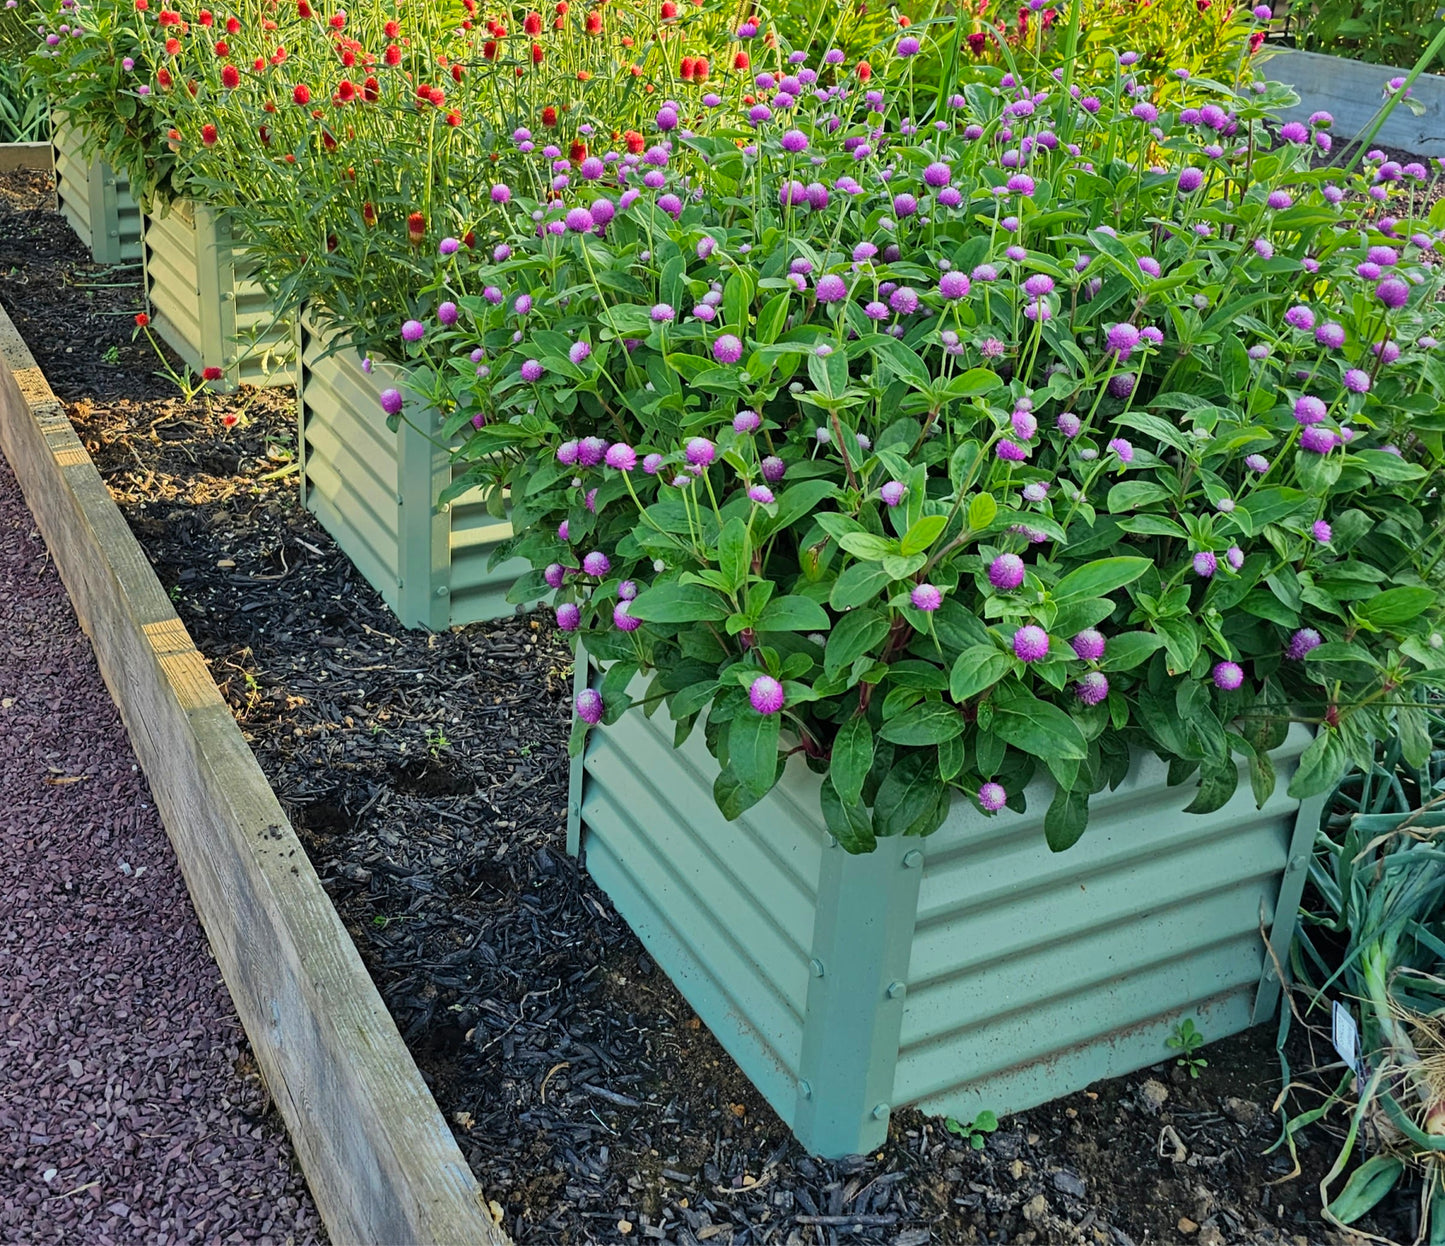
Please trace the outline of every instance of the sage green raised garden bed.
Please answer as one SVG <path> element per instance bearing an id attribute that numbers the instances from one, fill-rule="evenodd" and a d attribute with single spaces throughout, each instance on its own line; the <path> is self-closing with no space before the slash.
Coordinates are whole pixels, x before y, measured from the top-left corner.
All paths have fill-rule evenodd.
<path id="1" fill-rule="evenodd" d="M 244 383 L 261 386 L 293 383 L 294 334 L 289 318 L 280 316 L 262 288 L 248 279 L 245 262 L 234 242 L 227 213 L 184 198 L 173 203 L 164 214 L 146 213 L 144 225 L 144 255 L 146 292 L 154 329 L 198 375 L 210 367 L 221 368 L 227 389 Z"/>
<path id="2" fill-rule="evenodd" d="M 142 213 L 131 195 L 128 179 L 123 173 L 118 173 L 102 160 L 81 157 L 82 140 L 79 131 L 58 123 L 53 135 L 53 157 L 60 210 L 97 263 L 110 265 L 139 262 L 142 258 Z"/>
<path id="3" fill-rule="evenodd" d="M 531 568 L 525 560 L 510 559 L 492 568 L 492 554 L 512 535 L 510 523 L 489 514 L 479 490 L 468 491 L 449 504 L 438 505 L 439 495 L 452 479 L 452 461 L 446 447 L 437 440 L 441 419 L 434 411 L 411 408 L 396 432 L 389 431 L 379 397 L 384 387 L 401 385 L 382 365 L 368 375 L 357 352 L 349 346 L 328 354 L 334 339 L 317 331 L 302 317 L 298 333 L 298 429 L 304 502 L 405 625 L 435 630 L 510 615 L 518 609 L 506 599 L 511 586 Z"/>
<path id="4" fill-rule="evenodd" d="M 677 750 L 665 708 L 649 719 L 635 708 L 611 727 L 595 728 L 573 770 L 568 843 L 690 1003 L 804 1145 L 828 1157 L 867 1151 L 883 1142 L 891 1110 L 909 1104 L 969 1121 L 983 1109 L 1010 1113 L 1170 1057 L 1165 1041 L 1186 1017 L 1212 1041 L 1269 1019 L 1281 994 L 1261 929 L 1282 955 L 1289 945 L 1320 808 L 1319 799 L 1300 804 L 1283 794 L 1310 733 L 1297 726 L 1274 757 L 1281 783 L 1263 810 L 1256 810 L 1247 779 L 1233 801 L 1211 815 L 1184 814 L 1194 784 L 1168 789 L 1162 762 L 1142 757 L 1118 790 L 1096 795 L 1085 837 L 1063 854 L 1047 850 L 1042 824 L 1052 785 L 1041 779 L 1029 792 L 1029 813 L 985 817 L 960 798 L 940 831 L 925 839 L 880 839 L 876 853 L 852 857 L 831 843 L 818 811 L 817 778 L 795 758 L 770 796 L 729 824 L 711 798 L 717 768 L 698 730 Z"/>

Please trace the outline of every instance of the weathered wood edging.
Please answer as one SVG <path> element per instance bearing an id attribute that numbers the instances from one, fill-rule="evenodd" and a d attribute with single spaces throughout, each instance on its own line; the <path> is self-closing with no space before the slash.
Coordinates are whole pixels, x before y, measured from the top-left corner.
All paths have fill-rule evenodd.
<path id="1" fill-rule="evenodd" d="M 508 1243 L 347 934 L 202 659 L 65 414 L 9 318 L 0 309 L 0 441 L 76 609 L 148 780 L 204 929 L 272 1095 L 280 1109 L 320 1214 L 336 1246 L 377 1243 L 471 1243 L 504 1246 Z"/>
<path id="2" fill-rule="evenodd" d="M 6 173 L 22 170 L 37 170 L 50 171 L 53 166 L 51 143 L 43 142 L 0 143 L 0 173 Z"/>
<path id="3" fill-rule="evenodd" d="M 1366 63 L 1332 55 L 1276 48 L 1262 68 L 1265 78 L 1290 84 L 1301 97 L 1301 104 L 1280 114 L 1287 120 L 1305 120 L 1316 111 L 1328 111 L 1334 118 L 1333 131 L 1339 139 L 1354 139 L 1364 131 L 1384 103 L 1383 88 L 1390 79 L 1407 76 L 1409 69 Z M 1399 149 L 1423 157 L 1445 157 L 1445 78 L 1435 74 L 1420 74 L 1412 88 L 1412 98 L 1425 108 L 1419 117 L 1403 104 L 1398 104 L 1375 137 L 1375 145 Z"/>

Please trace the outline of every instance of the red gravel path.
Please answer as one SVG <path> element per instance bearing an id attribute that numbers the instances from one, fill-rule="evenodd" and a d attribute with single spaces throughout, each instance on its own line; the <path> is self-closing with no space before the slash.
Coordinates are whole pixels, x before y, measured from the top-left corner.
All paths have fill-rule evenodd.
<path id="1" fill-rule="evenodd" d="M 9 467 L 0 456 L 0 1242 L 32 1244 L 311 1243 L 325 1239 L 277 1116 L 270 1112 L 241 1030 L 116 711 Z"/>

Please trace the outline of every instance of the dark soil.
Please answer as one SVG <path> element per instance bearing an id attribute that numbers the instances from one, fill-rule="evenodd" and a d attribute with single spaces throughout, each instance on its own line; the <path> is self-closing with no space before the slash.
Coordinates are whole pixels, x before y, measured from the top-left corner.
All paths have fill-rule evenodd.
<path id="1" fill-rule="evenodd" d="M 525 617 L 438 635 L 404 631 L 295 499 L 294 478 L 285 474 L 295 440 L 290 395 L 278 390 L 184 408 L 146 377 L 150 365 L 126 354 L 114 371 L 99 362 L 85 323 L 111 325 L 138 301 L 134 289 L 76 290 L 87 269 L 62 222 L 44 211 L 0 212 L 0 272 L 19 262 L 25 274 L 0 275 L 0 300 L 59 376 L 73 419 L 234 710 L 479 1178 L 520 1244 L 655 1241 L 748 1244 L 1051 1242 L 1323 1243 L 1342 1240 L 1320 1220 L 1317 1185 L 1338 1135 L 1318 1126 L 1300 1138 L 1301 1175 L 1276 1151 L 1279 1068 L 1270 1027 L 1207 1047 L 1208 1066 L 1195 1081 L 1167 1063 L 1005 1120 L 980 1151 L 912 1110 L 896 1114 L 884 1148 L 844 1162 L 819 1162 L 803 1153 L 564 848 L 571 655 L 545 620 Z M 1393 1203 L 1367 1227 L 1409 1240 L 1408 1210 Z M 1300 1039 L 1290 1056 L 1297 1075 L 1312 1062 Z M 241 423 L 227 432 L 218 415 L 245 409 Z"/>
<path id="2" fill-rule="evenodd" d="M 0 964 L 0 1242 L 36 1246 L 40 1243 L 311 1243 L 326 1240 L 278 1115 L 271 1110 L 245 1038 L 187 895 L 183 878 L 92 653 L 8 465 L 0 457 L 0 849 L 5 861 Z"/>

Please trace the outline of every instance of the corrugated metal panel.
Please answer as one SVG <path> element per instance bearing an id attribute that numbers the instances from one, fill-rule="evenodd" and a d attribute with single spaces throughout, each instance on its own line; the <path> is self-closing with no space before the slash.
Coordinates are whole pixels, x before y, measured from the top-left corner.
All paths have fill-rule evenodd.
<path id="1" fill-rule="evenodd" d="M 585 761 L 586 781 L 582 807 L 588 868 L 711 1029 L 786 1120 L 794 1114 L 810 976 L 809 968 L 824 837 L 810 826 L 805 809 L 809 776 L 788 773 L 768 802 L 729 824 L 713 804 L 710 776 L 717 770 L 697 731 L 678 751 L 672 748 L 673 725 L 664 708 L 649 721 L 639 712 L 591 735 Z"/>
<path id="2" fill-rule="evenodd" d="M 1030 813 L 985 819 L 961 803 L 939 833 L 924 842 L 925 863 L 895 1084 L 899 1101 L 924 1101 L 934 1109 L 1016 1111 L 1088 1083 L 1129 1058 L 1114 1050 L 1122 1043 L 1147 1064 L 1165 1057 L 1164 1040 L 1179 1017 L 1211 998 L 1225 1003 L 1208 1037 L 1215 1038 L 1247 1025 L 1266 959 L 1259 926 L 1272 920 L 1294 833 L 1297 805 L 1282 790 L 1309 733 L 1298 727 L 1276 761 L 1286 779 L 1261 812 L 1246 787 L 1224 808 L 1210 815 L 1184 814 L 1189 787 L 1168 789 L 1162 762 L 1144 758 L 1119 790 L 1093 799 L 1089 829 L 1077 846 L 1062 854 L 1048 852 L 1041 823 L 1050 793 L 1047 780 L 1030 792 Z M 1060 1086 L 1064 1067 L 1075 1067 L 1086 1081 Z M 1038 1063 L 1054 1071 L 1047 1079 L 1020 1069 Z"/>
<path id="3" fill-rule="evenodd" d="M 142 224 L 140 210 L 131 195 L 127 175 L 114 172 L 104 161 L 85 161 L 80 157 L 81 138 L 78 132 L 62 124 L 55 127 L 53 141 L 58 195 L 61 211 L 98 264 L 132 263 L 142 258 L 141 240 Z"/>

